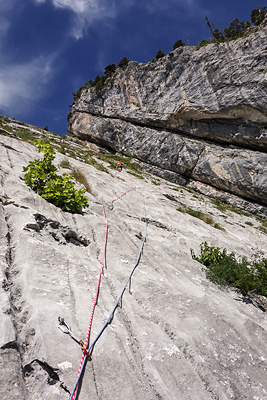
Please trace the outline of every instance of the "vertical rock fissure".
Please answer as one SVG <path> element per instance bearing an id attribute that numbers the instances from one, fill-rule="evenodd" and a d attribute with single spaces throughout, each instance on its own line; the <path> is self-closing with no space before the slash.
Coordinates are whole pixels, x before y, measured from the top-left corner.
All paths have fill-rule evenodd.
<path id="1" fill-rule="evenodd" d="M 29 400 L 23 373 L 23 363 L 22 359 L 23 355 L 23 348 L 20 342 L 19 333 L 19 323 L 16 315 L 20 310 L 15 300 L 19 292 L 19 288 L 15 289 L 12 274 L 13 274 L 12 270 L 14 259 L 14 249 L 12 241 L 12 227 L 10 221 L 9 222 L 10 216 L 5 211 L 3 206 L 4 216 L 3 221 L 5 221 L 6 238 L 5 249 L 5 263 L 2 272 L 5 277 L 2 286 L 7 293 L 8 291 L 8 308 L 5 312 L 9 317 L 13 327 L 14 337 L 13 335 L 14 340 L 9 341 L 1 346 L 1 357 L 3 365 L 7 363 L 9 365 L 8 372 L 2 375 L 0 381 L 3 388 L 2 393 L 9 393 L 10 389 L 10 385 L 15 386 L 14 390 L 22 400 Z"/>

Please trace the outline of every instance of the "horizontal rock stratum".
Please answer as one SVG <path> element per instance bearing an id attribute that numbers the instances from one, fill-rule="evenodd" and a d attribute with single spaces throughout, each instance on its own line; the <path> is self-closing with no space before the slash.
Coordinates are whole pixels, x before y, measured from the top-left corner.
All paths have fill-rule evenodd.
<path id="1" fill-rule="evenodd" d="M 61 166 L 77 168 L 82 171 L 91 185 L 93 194 L 86 193 L 90 207 L 81 215 L 67 213 L 47 202 L 28 187 L 23 180 L 23 167 L 40 156 L 33 144 L 25 143 L 14 134 L 15 128 L 31 141 L 35 136 L 49 138 L 60 149 L 60 137 L 6 119 L 0 134 L 0 377 L 1 399 L 16 400 L 67 400 L 75 382 L 81 357 L 81 347 L 57 328 L 59 316 L 65 318 L 77 338 L 85 340 L 101 264 L 106 224 L 101 204 L 119 198 L 104 207 L 109 221 L 108 239 L 104 272 L 91 332 L 90 343 L 94 340 L 110 313 L 136 261 L 145 232 L 144 203 L 147 217 L 147 237 L 139 263 L 113 319 L 101 336 L 94 349 L 91 361 L 87 363 L 78 400 L 107 400 L 240 400 L 265 399 L 267 390 L 267 314 L 261 305 L 241 296 L 235 289 L 221 289 L 206 279 L 202 265 L 192 259 L 190 249 L 198 253 L 200 243 L 205 241 L 247 258 L 259 252 L 267 258 L 266 233 L 259 219 L 227 210 L 219 210 L 210 199 L 178 185 L 143 172 L 140 180 L 125 169 L 122 174 L 105 162 L 100 169 L 98 153 L 94 153 L 95 162 L 90 165 L 81 159 L 87 147 L 73 138 L 64 138 L 65 151 L 70 148 L 76 159 L 57 152 L 55 162 L 61 173 L 70 171 Z M 207 214 L 215 223 L 209 224 L 181 211 L 184 207 Z M 133 185 L 135 189 L 120 197 Z"/>
<path id="2" fill-rule="evenodd" d="M 267 205 L 267 83 L 267 28 L 266 23 L 261 28 L 254 28 L 249 36 L 228 43 L 210 44 L 199 49 L 192 46 L 187 46 L 177 49 L 158 61 L 145 64 L 130 62 L 126 70 L 116 69 L 115 73 L 107 81 L 106 87 L 101 90 L 93 88 L 82 90 L 80 97 L 75 100 L 69 117 L 68 130 L 79 137 L 98 143 L 115 151 L 133 155 L 143 162 L 161 168 L 164 177 L 164 171 L 171 171 L 177 174 L 177 180 L 194 180 L 257 202 Z"/>

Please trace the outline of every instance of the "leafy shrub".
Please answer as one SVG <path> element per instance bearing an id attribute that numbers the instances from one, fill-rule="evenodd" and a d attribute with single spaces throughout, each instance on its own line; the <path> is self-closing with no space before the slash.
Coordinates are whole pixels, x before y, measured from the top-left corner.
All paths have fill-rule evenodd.
<path id="1" fill-rule="evenodd" d="M 238 289 L 244 296 L 253 293 L 267 297 L 267 259 L 265 258 L 255 257 L 255 260 L 249 262 L 245 256 L 238 262 L 234 253 L 227 254 L 226 248 L 222 250 L 218 247 L 209 246 L 207 242 L 203 242 L 200 246 L 200 255 L 198 258 L 192 249 L 191 250 L 192 258 L 206 266 L 206 277 L 216 284 L 234 287 Z"/>
<path id="2" fill-rule="evenodd" d="M 85 190 L 83 189 L 75 189 L 73 178 L 66 173 L 62 175 L 56 175 L 57 169 L 52 163 L 55 157 L 55 151 L 48 140 L 44 143 L 38 139 L 37 144 L 38 152 L 44 152 L 44 157 L 30 162 L 27 166 L 22 169 L 25 174 L 24 179 L 26 184 L 32 188 L 35 192 L 48 201 L 65 211 L 73 213 L 81 213 L 83 207 L 88 207 L 88 202 L 86 196 L 84 196 Z"/>

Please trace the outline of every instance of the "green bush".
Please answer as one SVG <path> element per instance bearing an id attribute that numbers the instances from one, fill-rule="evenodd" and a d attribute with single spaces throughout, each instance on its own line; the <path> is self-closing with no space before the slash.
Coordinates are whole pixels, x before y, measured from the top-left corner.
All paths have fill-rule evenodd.
<path id="1" fill-rule="evenodd" d="M 206 45 L 211 43 L 212 42 L 208 39 L 206 39 L 202 40 L 198 45 L 198 49 L 199 48 L 206 46 Z"/>
<path id="2" fill-rule="evenodd" d="M 173 50 L 177 49 L 179 47 L 185 46 L 185 43 L 181 40 L 177 40 L 173 45 Z"/>
<path id="3" fill-rule="evenodd" d="M 255 25 L 257 26 L 261 24 L 263 21 L 267 12 L 266 7 L 267 6 L 265 6 L 261 8 L 257 7 L 256 9 L 252 10 L 251 15 L 251 22 Z"/>
<path id="4" fill-rule="evenodd" d="M 27 166 L 23 168 L 25 183 L 32 188 L 35 192 L 48 201 L 65 211 L 73 213 L 81 213 L 83 208 L 88 206 L 88 201 L 85 195 L 84 197 L 85 189 L 75 189 L 75 184 L 71 176 L 66 173 L 57 176 L 57 169 L 52 163 L 55 157 L 55 151 L 48 140 L 45 142 L 38 140 L 37 143 L 38 152 L 44 152 L 44 157 L 30 162 Z"/>
<path id="5" fill-rule="evenodd" d="M 164 57 L 165 55 L 163 51 L 162 50 L 158 50 L 157 54 L 156 55 L 156 59 L 159 60 L 159 59 Z"/>
<path id="6" fill-rule="evenodd" d="M 128 65 L 129 61 L 127 57 L 123 57 L 118 64 L 118 67 L 122 69 L 126 69 Z"/>
<path id="7" fill-rule="evenodd" d="M 229 28 L 225 28 L 223 32 L 223 41 L 232 40 L 236 39 L 243 36 L 246 31 L 250 25 L 250 22 L 243 20 L 244 21 L 239 21 L 239 19 L 237 18 L 231 22 L 228 27 Z"/>
<path id="8" fill-rule="evenodd" d="M 200 244 L 200 257 L 196 256 L 192 249 L 191 250 L 192 258 L 206 266 L 206 277 L 216 284 L 234 287 L 238 289 L 244 296 L 253 293 L 267 297 L 267 259 L 265 258 L 255 257 L 250 263 L 245 256 L 238 262 L 234 253 L 227 254 L 226 248 L 221 251 L 221 248 L 211 246 L 206 242 Z"/>
<path id="9" fill-rule="evenodd" d="M 114 64 L 110 64 L 106 66 L 105 69 L 104 73 L 105 75 L 110 76 L 114 73 L 115 73 L 116 69 L 116 65 Z"/>

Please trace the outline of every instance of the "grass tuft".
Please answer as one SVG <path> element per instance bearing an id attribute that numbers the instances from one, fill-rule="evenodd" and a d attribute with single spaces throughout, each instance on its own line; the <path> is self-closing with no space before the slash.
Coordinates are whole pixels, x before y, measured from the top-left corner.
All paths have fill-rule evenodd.
<path id="1" fill-rule="evenodd" d="M 60 163 L 60 167 L 64 168 L 65 169 L 71 169 L 71 165 L 68 159 L 67 158 L 63 159 Z"/>
<path id="2" fill-rule="evenodd" d="M 88 193 L 92 193 L 92 190 L 90 184 L 89 184 L 87 179 L 83 172 L 79 169 L 77 168 L 73 168 L 71 172 L 71 174 L 76 181 L 83 185 Z"/>
<path id="3" fill-rule="evenodd" d="M 220 231 L 225 231 L 225 229 L 213 220 L 213 218 L 207 214 L 203 213 L 202 211 L 194 210 L 190 208 L 186 208 L 180 207 L 176 209 L 178 210 L 177 211 L 184 213 L 186 213 L 192 216 L 201 220 L 207 224 L 211 225 L 212 226 L 217 229 L 222 230 Z"/>

